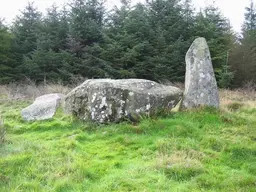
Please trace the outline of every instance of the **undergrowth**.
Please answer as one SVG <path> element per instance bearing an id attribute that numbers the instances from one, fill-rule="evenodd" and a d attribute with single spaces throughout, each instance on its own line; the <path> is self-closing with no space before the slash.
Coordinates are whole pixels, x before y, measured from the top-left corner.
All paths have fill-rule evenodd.
<path id="1" fill-rule="evenodd" d="M 29 102 L 11 101 L 7 103 L 0 102 L 0 115 L 4 117 L 6 133 L 4 144 L 0 145 L 0 191 L 6 192 L 17 191 L 54 191 L 59 192 L 82 191 L 177 191 L 181 192 L 192 191 L 230 191 L 253 192 L 256 188 L 256 110 L 242 107 L 232 107 L 233 110 L 225 112 L 211 109 L 203 109 L 187 112 L 180 112 L 153 119 L 143 118 L 141 122 L 135 125 L 127 123 L 114 124 L 101 126 L 89 123 L 85 123 L 64 114 L 59 110 L 55 118 L 51 120 L 38 122 L 24 122 L 19 114 L 23 107 L 27 106 Z"/>

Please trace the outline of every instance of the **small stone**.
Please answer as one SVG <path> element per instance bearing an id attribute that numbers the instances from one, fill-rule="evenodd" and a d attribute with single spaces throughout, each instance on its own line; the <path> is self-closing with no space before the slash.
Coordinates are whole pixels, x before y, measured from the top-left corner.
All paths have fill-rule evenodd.
<path id="1" fill-rule="evenodd" d="M 63 96 L 65 95 L 56 93 L 57 94 L 49 94 L 41 96 L 37 98 L 36 99 L 33 104 L 27 107 L 22 110 L 21 114 L 24 120 L 28 121 L 43 120 L 50 119 L 55 115 L 56 111 L 60 104 L 62 99 L 65 97 Z"/>

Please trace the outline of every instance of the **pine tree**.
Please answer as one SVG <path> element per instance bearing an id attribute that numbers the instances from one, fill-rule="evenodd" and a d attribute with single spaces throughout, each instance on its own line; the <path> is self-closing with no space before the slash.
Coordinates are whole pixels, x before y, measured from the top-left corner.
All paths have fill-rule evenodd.
<path id="1" fill-rule="evenodd" d="M 211 54 L 213 65 L 218 83 L 219 87 L 224 87 L 230 84 L 233 78 L 233 75 L 228 64 L 228 59 L 227 54 L 228 56 L 230 48 L 233 44 L 233 37 L 234 37 L 229 21 L 223 16 L 218 8 L 213 5 L 209 5 L 211 6 L 206 7 L 203 11 L 199 12 L 196 17 L 196 24 L 194 29 L 195 31 L 195 35 L 204 37 L 207 39 Z M 223 82 L 225 78 L 225 83 Z"/>
<path id="2" fill-rule="evenodd" d="M 84 47 L 89 46 L 102 40 L 102 30 L 103 24 L 104 10 L 103 1 L 99 0 L 74 0 L 71 6 L 70 19 L 70 33 L 71 37 L 72 37 Z"/>
<path id="3" fill-rule="evenodd" d="M 17 69 L 20 75 L 19 75 L 22 79 L 22 76 L 27 76 L 30 69 L 31 68 L 26 68 L 26 65 L 23 65 L 24 59 L 26 57 L 30 58 L 33 51 L 37 50 L 37 46 L 38 34 L 40 34 L 41 17 L 41 13 L 34 7 L 33 3 L 29 3 L 26 7 L 21 13 L 21 16 L 17 16 L 17 17 L 12 27 L 12 32 L 14 36 L 14 41 L 13 50 L 15 53 L 15 59 L 19 64 L 18 69 Z M 34 75 L 36 75 L 36 73 L 35 72 L 32 76 L 28 76 L 28 77 L 33 79 Z"/>
<path id="4" fill-rule="evenodd" d="M 246 69 L 250 66 L 251 72 L 242 72 L 249 80 L 253 72 L 253 62 L 256 57 L 255 48 L 254 22 L 255 17 L 253 6 L 247 9 L 246 21 L 244 25 L 243 38 L 240 44 L 234 44 L 234 36 L 228 21 L 215 6 L 210 6 L 196 15 L 191 4 L 191 0 L 149 0 L 144 4 L 139 3 L 131 7 L 131 0 L 122 0 L 121 8 L 115 7 L 111 12 L 106 12 L 103 0 L 73 0 L 68 8 L 61 9 L 54 5 L 49 8 L 44 18 L 30 2 L 11 27 L 11 32 L 4 28 L 0 29 L 1 44 L 0 57 L 0 79 L 14 79 L 19 80 L 25 76 L 37 82 L 61 80 L 67 82 L 71 80 L 73 76 L 81 76 L 91 78 L 109 77 L 114 78 L 141 78 L 159 81 L 184 81 L 185 69 L 185 55 L 192 41 L 199 36 L 205 37 L 208 41 L 216 74 L 220 86 L 229 86 L 233 75 L 230 71 L 229 65 L 234 57 L 234 50 L 238 50 Z M 232 65 L 232 69 L 240 73 L 238 65 Z"/>
<path id="5" fill-rule="evenodd" d="M 68 52 L 74 55 L 77 59 L 74 66 L 79 73 L 74 75 L 79 75 L 90 78 L 103 77 L 106 75 L 102 72 L 104 64 L 102 59 L 100 59 L 101 49 L 99 44 L 103 43 L 103 35 L 104 19 L 105 9 L 103 5 L 104 2 L 101 0 L 74 0 L 71 5 L 70 18 L 70 30 L 68 40 Z"/>
<path id="6" fill-rule="evenodd" d="M 61 50 L 65 50 L 67 47 L 67 39 L 69 31 L 68 24 L 68 18 L 67 13 L 64 6 L 64 10 L 60 11 L 59 11 L 57 6 L 53 5 L 52 7 L 47 10 L 47 14 L 45 18 L 43 20 L 43 25 L 41 28 L 39 37 L 37 43 L 37 48 L 39 49 L 48 50 L 52 49 L 53 51 L 58 52 Z"/>
<path id="7" fill-rule="evenodd" d="M 38 36 L 37 35 L 40 31 L 41 17 L 41 13 L 34 7 L 33 3 L 29 3 L 26 7 L 21 13 L 21 16 L 17 16 L 17 17 L 12 28 L 12 33 L 13 33 L 15 37 L 15 41 L 17 52 L 18 53 L 27 55 L 33 51 L 37 49 L 37 40 Z"/>
<path id="8" fill-rule="evenodd" d="M 244 14 L 245 20 L 242 28 L 243 34 L 244 36 L 247 32 L 252 31 L 256 29 L 256 11 L 255 7 L 254 2 L 255 1 L 251 0 L 250 3 L 249 7 L 244 8 L 246 9 L 245 16 Z"/>
<path id="9" fill-rule="evenodd" d="M 230 62 L 235 73 L 235 84 L 239 86 L 243 85 L 245 83 L 250 81 L 251 82 L 256 83 L 256 49 L 256 9 L 253 1 L 251 1 L 249 7 L 246 7 L 245 18 L 244 23 L 242 29 L 242 38 L 238 39 L 238 42 L 236 46 L 231 50 L 230 61 Z"/>
<path id="10" fill-rule="evenodd" d="M 12 58 L 13 57 L 11 48 L 12 46 L 12 42 L 13 38 L 12 34 L 8 31 L 8 28 L 4 25 L 2 20 L 0 18 L 0 83 L 7 83 L 13 80 L 13 76 L 15 72 L 14 67 L 15 69 L 15 63 Z"/>

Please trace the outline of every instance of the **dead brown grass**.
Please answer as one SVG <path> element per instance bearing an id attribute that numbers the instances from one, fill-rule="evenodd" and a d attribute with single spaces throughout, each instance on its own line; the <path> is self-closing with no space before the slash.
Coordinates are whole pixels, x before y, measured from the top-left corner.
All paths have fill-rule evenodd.
<path id="1" fill-rule="evenodd" d="M 240 107 L 255 108 L 256 108 L 256 90 L 252 89 L 248 89 L 244 88 L 245 89 L 241 89 L 231 90 L 223 89 L 219 91 L 220 99 L 220 105 L 222 109 L 227 109 L 240 106 Z"/>
<path id="2" fill-rule="evenodd" d="M 17 100 L 30 99 L 34 99 L 39 96 L 46 94 L 53 93 L 59 93 L 66 94 L 73 88 L 70 86 L 65 86 L 61 84 L 53 84 L 41 85 L 37 86 L 34 84 L 10 84 L 8 85 L 0 85 L 0 100 Z"/>
<path id="3" fill-rule="evenodd" d="M 44 85 L 40 85 L 38 86 L 30 80 L 29 83 L 20 84 L 16 84 L 0 85 L 0 101 L 7 100 L 17 100 L 30 99 L 34 99 L 39 96 L 46 94 L 53 93 L 59 93 L 66 94 L 78 85 L 76 84 L 69 86 L 65 86 L 60 83 L 51 83 Z M 239 108 L 244 107 L 256 108 L 256 89 L 251 86 L 247 86 L 242 89 L 230 90 L 226 89 L 222 89 L 219 91 L 221 108 L 226 110 L 235 109 Z M 180 87 L 181 89 L 185 88 L 183 84 L 173 83 L 175 84 L 168 83 L 166 84 Z"/>
<path id="4" fill-rule="evenodd" d="M 0 145 L 4 143 L 5 141 L 5 135 L 6 131 L 5 131 L 3 119 L 2 119 L 0 115 Z"/>

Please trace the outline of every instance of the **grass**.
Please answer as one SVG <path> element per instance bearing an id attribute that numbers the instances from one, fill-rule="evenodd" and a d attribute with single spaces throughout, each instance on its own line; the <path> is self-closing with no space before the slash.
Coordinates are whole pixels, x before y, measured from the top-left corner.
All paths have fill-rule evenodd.
<path id="1" fill-rule="evenodd" d="M 237 107 L 236 103 L 232 108 L 229 101 L 226 108 L 219 111 L 212 109 L 200 109 L 188 112 L 177 112 L 166 117 L 151 119 L 144 118 L 137 126 L 126 123 L 105 125 L 96 125 L 79 121 L 59 111 L 54 119 L 46 121 L 28 123 L 23 121 L 20 116 L 20 110 L 29 104 L 29 101 L 0 101 L 0 113 L 4 120 L 6 132 L 5 137 L 5 143 L 0 145 L 0 191 L 7 192 L 54 191 L 58 192 L 111 191 L 177 191 L 181 192 L 192 191 L 227 191 L 254 192 L 256 187 L 256 109 L 245 104 Z"/>

